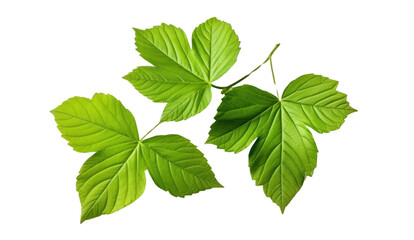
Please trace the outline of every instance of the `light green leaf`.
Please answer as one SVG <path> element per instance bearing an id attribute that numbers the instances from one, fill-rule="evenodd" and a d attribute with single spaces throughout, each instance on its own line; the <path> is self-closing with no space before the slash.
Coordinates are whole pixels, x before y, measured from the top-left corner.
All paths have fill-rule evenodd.
<path id="1" fill-rule="evenodd" d="M 135 43 L 137 50 L 143 58 L 155 66 L 162 69 L 180 76 L 191 82 L 195 81 L 202 82 L 206 82 L 207 74 L 201 70 L 201 65 L 194 52 L 190 47 L 187 37 L 183 30 L 172 25 L 162 24 L 160 26 L 156 26 L 150 29 L 142 30 L 134 28 L 135 32 Z"/>
<path id="2" fill-rule="evenodd" d="M 162 114 L 161 121 L 170 121 L 171 119 L 182 120 L 187 119 L 204 110 L 206 106 L 210 103 L 212 95 L 211 91 L 211 87 L 204 87 L 192 92 L 184 98 L 179 101 L 174 101 L 167 103 Z"/>
<path id="3" fill-rule="evenodd" d="M 349 114 L 356 111 L 349 104 L 346 99 L 346 94 L 336 91 L 338 85 L 337 81 L 318 75 L 308 74 L 300 77 L 290 83 L 285 90 L 282 96 L 283 102 L 287 109 L 294 113 L 296 117 L 319 133 L 327 132 L 338 129 L 343 124 L 346 117 Z"/>
<path id="4" fill-rule="evenodd" d="M 77 187 L 82 207 L 81 222 L 101 215 L 115 212 L 130 204 L 140 197 L 144 191 L 146 182 L 145 171 L 148 163 L 151 175 L 158 186 L 176 196 L 184 196 L 215 187 L 221 187 L 202 153 L 186 138 L 176 135 L 158 136 L 145 140 L 139 139 L 137 127 L 133 116 L 117 99 L 110 95 L 100 94 L 95 94 L 92 99 L 77 97 L 69 99 L 52 111 L 62 135 L 75 150 L 82 152 L 97 151 L 94 155 L 87 160 L 82 167 L 77 178 Z"/>
<path id="5" fill-rule="evenodd" d="M 136 34 L 136 46 L 142 57 L 155 66 L 153 67 L 138 67 L 124 77 L 142 94 L 156 102 L 168 102 L 160 121 L 177 121 L 184 120 L 199 113 L 207 107 L 211 99 L 211 83 L 219 78 L 232 67 L 237 58 L 240 43 L 237 36 L 228 23 L 212 18 L 195 29 L 193 35 L 193 49 L 191 49 L 185 33 L 181 29 L 171 25 L 163 24 L 146 30 L 134 29 Z"/>
<path id="6" fill-rule="evenodd" d="M 311 133 L 305 125 L 309 126 L 320 132 L 326 132 L 337 129 L 342 125 L 347 115 L 355 111 L 346 100 L 346 95 L 336 91 L 337 82 L 321 76 L 309 74 L 298 78 L 290 83 L 284 92 L 282 100 L 267 92 L 252 86 L 246 85 L 235 88 L 226 93 L 215 117 L 216 121 L 211 127 L 207 143 L 211 143 L 227 151 L 238 152 L 250 145 L 253 140 L 257 138 L 249 154 L 249 165 L 252 177 L 258 185 L 263 185 L 264 193 L 274 202 L 280 206 L 282 212 L 302 186 L 306 176 L 311 176 L 316 165 L 317 148 Z"/>
<path id="7" fill-rule="evenodd" d="M 135 120 L 132 114 L 117 100 L 113 96 L 97 93 L 91 99 L 80 97 L 74 97 L 69 99 L 53 110 L 51 111 L 55 117 L 58 127 L 62 134 L 62 137 L 69 141 L 69 145 L 76 151 L 81 152 L 95 152 L 116 144 L 127 142 L 137 142 L 139 138 Z"/>
<path id="8" fill-rule="evenodd" d="M 142 142 L 141 153 L 144 158 L 150 174 L 156 185 L 160 188 L 171 193 L 172 195 L 182 197 L 208 189 L 222 186 L 216 179 L 211 169 L 203 155 L 189 140 L 178 135 L 166 135 L 162 136 L 155 136 Z"/>
<path id="9" fill-rule="evenodd" d="M 279 109 L 274 118 L 271 126 L 266 133 L 259 137 L 253 146 L 249 154 L 249 165 L 252 177 L 256 181 L 256 185 L 262 185 L 266 196 L 270 197 L 272 201 L 279 205 L 282 212 L 300 189 L 306 177 L 311 175 L 316 165 L 316 160 L 317 150 L 316 145 L 311 134 L 304 124 L 292 118 L 291 114 L 279 102 Z"/>
<path id="10" fill-rule="evenodd" d="M 82 207 L 81 222 L 105 214 L 109 214 L 117 211 L 123 208 L 133 202 L 141 196 L 144 191 L 146 182 L 145 175 L 145 163 L 138 157 L 139 147 L 136 143 L 127 142 L 112 146 L 96 153 L 84 163 L 77 178 L 77 187 Z"/>
<path id="11" fill-rule="evenodd" d="M 139 67 L 126 76 L 124 78 L 129 80 L 140 93 L 149 98 L 155 102 L 168 102 L 162 114 L 161 121 L 178 121 L 190 118 L 205 109 L 211 101 L 211 86 L 205 82 L 196 81 L 194 82 L 187 81 L 178 75 L 172 73 L 155 67 Z"/>
<path id="12" fill-rule="evenodd" d="M 232 28 L 231 25 L 216 18 L 212 18 L 201 24 L 194 30 L 192 37 L 192 42 L 195 53 L 200 60 L 201 58 L 203 72 L 207 74 L 209 82 L 212 82 L 218 79 L 232 67 L 236 61 L 240 48 L 240 43 L 238 37 Z"/>
<path id="13" fill-rule="evenodd" d="M 143 193 L 145 186 L 145 163 L 138 160 L 138 144 L 139 138 L 136 123 L 132 114 L 113 96 L 99 93 L 94 95 L 92 99 L 78 97 L 70 98 L 52 111 L 62 135 L 76 151 L 85 152 L 97 152 L 86 161 L 80 171 L 77 181 L 77 187 L 82 207 L 81 222 L 105 214 L 113 213 L 135 201 Z"/>

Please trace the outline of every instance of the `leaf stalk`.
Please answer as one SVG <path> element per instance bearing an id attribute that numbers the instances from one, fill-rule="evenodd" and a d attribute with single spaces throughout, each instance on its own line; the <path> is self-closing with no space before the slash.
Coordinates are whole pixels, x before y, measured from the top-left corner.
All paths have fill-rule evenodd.
<path id="1" fill-rule="evenodd" d="M 222 89 L 221 93 L 224 94 L 228 91 L 234 86 L 241 82 L 248 77 L 254 72 L 256 71 L 263 65 L 270 60 L 271 66 L 272 64 L 271 58 L 273 54 L 280 45 L 280 43 L 277 43 L 270 53 L 264 62 L 257 67 L 249 73 L 240 79 L 233 83 L 225 87 L 218 86 L 211 84 L 211 86 L 218 89 Z M 275 79 L 273 74 L 274 83 L 275 81 Z M 272 68 L 272 75 L 273 73 L 273 66 Z"/>
<path id="2" fill-rule="evenodd" d="M 274 72 L 272 61 L 272 59 L 270 56 L 269 63 L 270 61 L 270 66 L 272 74 L 273 81 L 276 86 L 276 82 Z M 280 99 L 279 94 L 277 88 L 276 90 L 277 98 Z"/>
<path id="3" fill-rule="evenodd" d="M 141 138 L 141 140 L 145 140 L 143 139 L 150 133 L 163 122 L 159 121 L 161 122 L 158 123 L 150 130 Z"/>

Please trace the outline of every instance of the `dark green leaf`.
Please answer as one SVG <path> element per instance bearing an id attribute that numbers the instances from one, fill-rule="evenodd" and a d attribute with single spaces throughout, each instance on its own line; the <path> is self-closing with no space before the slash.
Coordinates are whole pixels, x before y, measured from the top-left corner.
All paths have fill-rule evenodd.
<path id="1" fill-rule="evenodd" d="M 309 74 L 300 77 L 289 84 L 280 101 L 276 96 L 252 86 L 246 85 L 235 88 L 226 93 L 215 117 L 216 121 L 211 127 L 207 143 L 211 143 L 227 151 L 238 152 L 249 146 L 253 140 L 257 138 L 249 154 L 249 163 L 251 174 L 257 185 L 263 185 L 264 193 L 280 206 L 282 212 L 302 186 L 306 176 L 311 176 L 316 165 L 317 148 L 311 133 L 305 126 L 309 126 L 319 132 L 328 132 L 339 128 L 344 122 L 345 117 L 356 110 L 350 107 L 345 94 L 336 91 L 337 82 L 318 75 Z"/>

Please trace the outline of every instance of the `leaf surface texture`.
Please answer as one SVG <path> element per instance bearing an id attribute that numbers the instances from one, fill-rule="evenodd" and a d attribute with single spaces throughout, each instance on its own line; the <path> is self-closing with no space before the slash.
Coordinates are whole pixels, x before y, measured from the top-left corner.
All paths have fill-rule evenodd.
<path id="1" fill-rule="evenodd" d="M 146 183 L 145 171 L 148 167 L 155 183 L 162 189 L 168 191 L 173 195 L 182 197 L 215 187 L 221 187 L 202 153 L 187 139 L 178 135 L 156 136 L 146 140 L 139 139 L 138 130 L 133 116 L 114 96 L 99 93 L 94 95 L 92 99 L 78 97 L 70 98 L 52 111 L 62 135 L 77 152 L 96 152 L 83 165 L 77 178 L 77 187 L 82 207 L 81 222 L 101 215 L 115 212 L 130 204 L 140 197 L 144 191 Z"/>
<path id="2" fill-rule="evenodd" d="M 307 126 L 318 132 L 327 132 L 338 129 L 344 122 L 347 115 L 355 111 L 346 100 L 346 95 L 336 90 L 338 82 L 319 75 L 308 74 L 300 77 L 289 84 L 285 90 L 280 100 L 272 94 L 249 85 L 244 85 L 233 89 L 226 93 L 217 111 L 216 120 L 211 128 L 207 142 L 227 151 L 238 152 L 246 148 L 256 139 L 249 153 L 249 165 L 252 177 L 258 185 L 262 185 L 266 196 L 280 206 L 282 212 L 300 189 L 306 177 L 311 176 L 316 165 L 316 160 L 318 151 L 312 135 Z"/>
<path id="3" fill-rule="evenodd" d="M 182 197 L 204 190 L 216 187 L 223 187 L 216 179 L 211 169 L 203 155 L 188 139 L 178 135 L 165 135 L 163 136 L 156 136 L 143 141 L 143 146 L 141 152 L 146 161 L 150 175 L 158 187 L 170 192 L 172 195 Z"/>
<path id="4" fill-rule="evenodd" d="M 211 18 L 196 28 L 193 33 L 192 40 L 193 48 L 190 47 L 187 37 L 183 30 L 172 25 L 162 24 L 146 30 L 135 29 L 137 50 L 141 56 L 154 66 L 148 66 L 138 67 L 124 77 L 142 94 L 155 102 L 163 102 L 167 103 L 160 121 L 178 121 L 187 119 L 199 113 L 207 107 L 211 100 L 211 83 L 219 78 L 233 66 L 237 59 L 240 42 L 231 25 L 215 18 Z"/>

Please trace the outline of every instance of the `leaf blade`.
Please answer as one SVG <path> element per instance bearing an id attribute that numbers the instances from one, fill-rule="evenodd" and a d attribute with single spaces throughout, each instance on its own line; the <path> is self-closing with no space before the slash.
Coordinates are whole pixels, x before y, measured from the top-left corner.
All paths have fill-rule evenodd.
<path id="1" fill-rule="evenodd" d="M 286 207 L 301 188 L 306 177 L 311 176 L 316 165 L 317 154 L 318 150 L 312 135 L 306 125 L 321 130 L 335 130 L 342 124 L 346 116 L 354 111 L 346 100 L 346 95 L 336 91 L 337 82 L 320 76 L 310 75 L 305 75 L 291 82 L 286 89 L 280 102 L 274 95 L 252 86 L 244 86 L 235 88 L 226 93 L 217 111 L 215 122 L 211 127 L 207 143 L 213 143 L 219 148 L 237 153 L 247 147 L 253 140 L 257 138 L 249 154 L 249 163 L 252 179 L 256 181 L 256 185 L 262 185 L 266 196 L 278 205 L 283 213 Z M 342 111 L 343 116 L 338 117 L 337 125 L 322 126 L 327 125 L 326 121 L 315 124 L 315 121 L 308 121 L 297 107 L 306 104 L 316 108 L 338 109 Z M 248 131 L 249 127 L 244 127 L 247 123 L 258 122 L 258 119 L 267 119 L 260 124 L 255 124 L 253 130 Z M 335 96 L 334 101 L 329 100 L 330 96 Z M 267 114 L 262 114 L 267 110 Z"/>
<path id="2" fill-rule="evenodd" d="M 204 87 L 208 84 L 207 83 L 199 82 L 190 82 L 188 79 L 184 79 L 178 75 L 161 69 L 156 67 L 143 66 L 135 69 L 130 73 L 123 77 L 128 80 L 134 87 L 137 90 L 143 95 L 155 102 L 169 102 L 174 101 L 181 97 L 182 97 L 183 93 L 185 95 Z"/>
<path id="3" fill-rule="evenodd" d="M 71 98 L 64 102 L 58 107 L 51 111 L 55 118 L 59 130 L 62 134 L 62 137 L 68 140 L 68 144 L 76 151 L 81 152 L 95 152 L 103 149 L 109 146 L 125 142 L 134 142 L 138 141 L 139 137 L 134 117 L 118 100 L 111 95 L 107 95 L 99 93 L 94 95 L 92 99 L 77 97 Z"/>
<path id="4" fill-rule="evenodd" d="M 234 88 L 225 94 L 215 116 L 215 122 L 212 126 L 206 143 L 215 144 L 218 148 L 237 153 L 249 146 L 255 138 L 256 139 L 260 135 L 263 128 L 268 125 L 270 120 L 275 113 L 274 105 L 278 102 L 277 98 L 271 94 L 249 85 L 245 85 Z"/>
<path id="5" fill-rule="evenodd" d="M 200 68 L 200 65 L 188 43 L 187 37 L 183 30 L 172 25 L 162 24 L 149 29 L 142 30 L 134 28 L 136 34 L 135 43 L 137 47 L 137 50 L 143 58 L 155 66 L 176 74 L 192 81 L 198 81 L 205 82 L 207 77 Z"/>
<path id="6" fill-rule="evenodd" d="M 143 58 L 156 67 L 140 67 L 123 77 L 130 82 L 140 93 L 154 101 L 167 103 L 161 121 L 179 121 L 184 120 L 199 113 L 205 109 L 211 100 L 211 82 L 219 78 L 233 66 L 240 50 L 238 38 L 230 24 L 226 23 L 215 18 L 212 18 L 201 24 L 194 30 L 192 39 L 193 43 L 193 49 L 191 49 L 186 36 L 183 30 L 172 25 L 162 24 L 146 30 L 135 29 L 137 50 Z"/>
<path id="7" fill-rule="evenodd" d="M 199 113 L 205 109 L 209 104 L 211 100 L 212 96 L 211 87 L 209 86 L 205 86 L 182 96 L 175 101 L 169 102 L 165 107 L 161 117 L 161 122 L 174 121 L 178 121 L 185 120 Z"/>
<path id="8" fill-rule="evenodd" d="M 347 115 L 356 111 L 356 110 L 352 108 L 346 99 L 347 95 L 336 90 L 338 82 L 322 76 L 320 75 L 308 74 L 300 77 L 292 81 L 286 88 L 283 94 L 282 99 L 287 107 L 295 114 L 297 118 L 301 118 L 304 123 L 319 133 L 328 132 L 338 129 L 344 122 Z"/>
<path id="9" fill-rule="evenodd" d="M 86 220 L 94 218 L 104 214 L 111 214 L 129 205 L 141 196 L 145 189 L 146 180 L 145 177 L 145 163 L 138 157 L 139 145 L 132 143 L 123 143 L 109 147 L 96 153 L 85 162 L 81 169 L 77 178 L 77 189 L 82 206 L 81 223 Z"/>
<path id="10" fill-rule="evenodd" d="M 143 141 L 142 146 L 141 153 L 146 162 L 149 172 L 155 184 L 160 188 L 169 192 L 174 196 L 184 197 L 198 192 L 216 187 L 222 187 L 215 177 L 211 169 L 203 155 L 188 139 L 178 135 L 163 135 L 153 137 Z"/>
<path id="11" fill-rule="evenodd" d="M 249 154 L 249 165 L 252 177 L 256 181 L 256 185 L 262 185 L 266 196 L 270 198 L 278 205 L 283 213 L 286 207 L 290 202 L 302 186 L 306 176 L 311 176 L 316 165 L 317 150 L 316 145 L 310 132 L 303 124 L 292 118 L 289 112 L 282 106 L 281 106 L 266 136 L 260 136 L 253 146 Z"/>
<path id="12" fill-rule="evenodd" d="M 192 37 L 193 48 L 195 51 L 197 57 L 201 60 L 203 69 L 208 77 L 209 82 L 212 82 L 218 79 L 232 67 L 236 61 L 240 48 L 240 42 L 231 25 L 214 17 L 209 19 L 194 29 Z"/>

